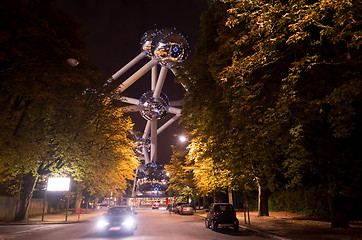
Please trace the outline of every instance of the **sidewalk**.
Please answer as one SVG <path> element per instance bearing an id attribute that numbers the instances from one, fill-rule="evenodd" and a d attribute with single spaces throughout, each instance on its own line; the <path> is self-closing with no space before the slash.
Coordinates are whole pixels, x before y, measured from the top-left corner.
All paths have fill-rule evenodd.
<path id="1" fill-rule="evenodd" d="M 44 218 L 42 222 L 42 215 L 31 216 L 27 221 L 21 222 L 1 222 L 0 220 L 0 224 L 60 224 L 73 223 L 78 222 L 78 214 L 73 214 L 73 213 L 69 211 L 67 217 L 65 212 L 57 213 L 48 213 L 44 215 Z M 85 213 L 85 210 L 83 209 L 79 219 L 79 221 L 83 221 L 96 217 L 105 213 L 107 211 L 97 210 L 88 210 L 88 213 Z"/>
<path id="2" fill-rule="evenodd" d="M 33 223 L 37 223 L 41 224 L 46 223 L 71 223 L 78 222 L 78 214 L 74 214 L 70 212 L 68 212 L 67 221 L 65 221 L 66 217 L 65 211 L 64 213 L 56 214 L 51 214 L 49 213 L 44 216 L 43 222 L 41 221 L 42 217 L 41 215 L 39 216 L 30 217 L 29 220 Z M 80 215 L 79 221 L 84 221 L 95 217 L 103 214 L 107 211 L 101 210 L 88 210 L 88 213 L 85 213 L 85 210 L 83 209 L 81 214 Z"/>
<path id="3" fill-rule="evenodd" d="M 297 240 L 362 240 L 362 222 L 350 222 L 350 229 L 330 229 L 330 222 L 327 222 L 305 216 L 287 212 L 270 212 L 270 217 L 257 217 L 257 212 L 250 212 L 250 225 L 245 224 L 244 213 L 242 212 L 237 212 L 237 217 L 240 223 L 241 229 L 254 231 L 271 238 L 281 240 L 286 240 L 290 239 Z M 205 211 L 197 209 L 196 214 L 202 217 L 206 217 Z"/>

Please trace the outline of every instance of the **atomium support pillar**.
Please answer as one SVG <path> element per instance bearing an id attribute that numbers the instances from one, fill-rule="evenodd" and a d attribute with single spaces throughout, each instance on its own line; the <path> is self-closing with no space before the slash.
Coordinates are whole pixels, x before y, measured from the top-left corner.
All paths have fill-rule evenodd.
<path id="1" fill-rule="evenodd" d="M 150 122 L 151 122 L 151 159 L 150 159 L 152 163 L 155 163 L 157 159 L 157 120 L 156 118 L 152 118 Z"/>

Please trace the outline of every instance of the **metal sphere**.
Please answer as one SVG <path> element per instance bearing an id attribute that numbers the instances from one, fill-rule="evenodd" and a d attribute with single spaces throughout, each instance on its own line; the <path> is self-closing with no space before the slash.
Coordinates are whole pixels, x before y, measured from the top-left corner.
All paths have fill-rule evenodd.
<path id="1" fill-rule="evenodd" d="M 151 50 L 152 43 L 154 38 L 156 37 L 159 32 L 159 30 L 155 29 L 151 30 L 150 30 L 144 33 L 141 39 L 140 43 L 141 47 L 141 51 L 145 53 L 146 55 L 147 56 L 151 58 L 153 55 L 152 51 Z"/>
<path id="2" fill-rule="evenodd" d="M 173 68 L 178 63 L 182 62 L 188 58 L 189 52 L 189 45 L 185 37 L 174 29 L 169 28 L 165 28 L 157 32 L 157 33 L 154 37 L 152 42 L 151 51 L 153 55 L 158 61 L 162 65 L 168 68 Z"/>
<path id="3" fill-rule="evenodd" d="M 143 149 L 144 146 L 147 153 L 151 152 L 150 151 L 150 141 L 146 141 L 146 142 L 142 140 L 138 141 L 137 141 L 133 143 L 132 149 L 133 153 L 137 156 L 142 156 L 144 154 Z"/>
<path id="4" fill-rule="evenodd" d="M 141 116 L 145 118 L 147 120 L 155 119 L 159 120 L 164 118 L 167 114 L 167 110 L 169 106 L 169 100 L 167 96 L 165 94 L 161 93 L 159 98 L 155 99 L 153 96 L 153 91 L 148 91 L 141 96 L 140 101 L 140 105 L 145 109 L 141 111 L 140 112 Z"/>
<path id="5" fill-rule="evenodd" d="M 147 153 L 150 152 L 151 141 L 150 137 L 148 137 L 145 139 L 143 139 L 142 133 L 134 130 L 130 130 L 132 141 L 133 139 L 133 144 L 131 148 L 131 149 L 136 156 L 143 156 L 144 154 L 143 149 L 144 151 L 144 147 Z"/>

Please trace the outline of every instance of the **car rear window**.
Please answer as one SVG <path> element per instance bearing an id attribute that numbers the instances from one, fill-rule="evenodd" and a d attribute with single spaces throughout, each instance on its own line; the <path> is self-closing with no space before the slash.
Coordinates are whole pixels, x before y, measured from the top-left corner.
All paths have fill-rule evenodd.
<path id="1" fill-rule="evenodd" d="M 230 205 L 217 205 L 214 207 L 215 211 L 220 212 L 233 212 L 234 210 L 232 206 Z"/>

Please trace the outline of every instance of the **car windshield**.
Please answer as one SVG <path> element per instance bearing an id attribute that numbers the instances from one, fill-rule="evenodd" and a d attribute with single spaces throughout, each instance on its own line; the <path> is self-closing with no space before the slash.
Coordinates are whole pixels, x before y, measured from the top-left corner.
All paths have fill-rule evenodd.
<path id="1" fill-rule="evenodd" d="M 232 212 L 234 211 L 232 206 L 230 205 L 216 205 L 214 208 L 215 211 L 218 212 Z"/>
<path id="2" fill-rule="evenodd" d="M 108 213 L 110 215 L 116 215 L 131 214 L 131 208 L 129 207 L 114 207 L 110 209 L 109 208 Z"/>

